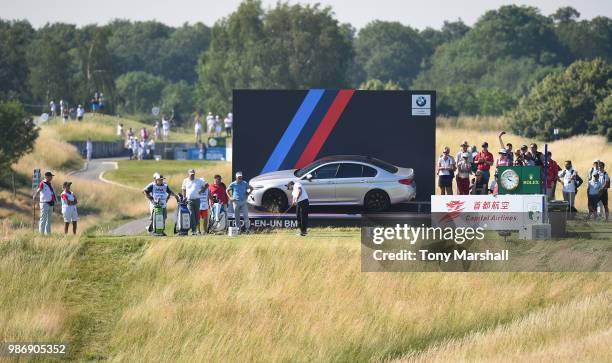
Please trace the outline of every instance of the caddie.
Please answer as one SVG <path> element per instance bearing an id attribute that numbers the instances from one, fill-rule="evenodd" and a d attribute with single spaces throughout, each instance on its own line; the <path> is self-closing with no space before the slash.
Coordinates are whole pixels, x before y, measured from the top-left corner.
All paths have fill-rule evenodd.
<path id="1" fill-rule="evenodd" d="M 143 193 L 149 201 L 150 216 L 149 219 L 149 225 L 146 230 L 150 233 L 154 232 L 153 231 L 153 212 L 155 201 L 159 200 L 162 206 L 164 222 L 166 221 L 167 217 L 167 201 L 169 200 L 170 196 L 174 196 L 178 204 L 178 197 L 169 187 L 164 181 L 164 177 L 158 173 L 154 173 L 153 178 L 154 180 L 143 189 Z"/>

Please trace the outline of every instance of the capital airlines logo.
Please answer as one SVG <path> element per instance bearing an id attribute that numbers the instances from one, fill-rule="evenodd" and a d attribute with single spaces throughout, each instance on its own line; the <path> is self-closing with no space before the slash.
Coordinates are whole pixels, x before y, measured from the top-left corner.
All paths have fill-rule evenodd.
<path id="1" fill-rule="evenodd" d="M 446 205 L 448 212 L 440 221 L 441 222 L 454 221 L 464 209 L 464 202 L 458 200 L 454 200 L 447 203 L 446 204 Z"/>

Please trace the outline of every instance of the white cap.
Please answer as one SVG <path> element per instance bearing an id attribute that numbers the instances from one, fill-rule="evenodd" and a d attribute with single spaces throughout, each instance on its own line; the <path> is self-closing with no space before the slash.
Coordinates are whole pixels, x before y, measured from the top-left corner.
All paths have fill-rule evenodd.
<path id="1" fill-rule="evenodd" d="M 157 172 L 156 171 L 153 175 L 153 179 L 158 179 L 160 176 L 161 175 Z"/>
<path id="2" fill-rule="evenodd" d="M 236 178 L 238 177 L 242 177 L 243 175 L 241 171 L 237 171 L 239 172 L 236 172 L 235 176 Z"/>

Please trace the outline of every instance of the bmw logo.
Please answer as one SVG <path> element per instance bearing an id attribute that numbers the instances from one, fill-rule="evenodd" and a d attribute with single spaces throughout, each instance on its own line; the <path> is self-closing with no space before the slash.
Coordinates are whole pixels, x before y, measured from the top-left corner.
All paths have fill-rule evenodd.
<path id="1" fill-rule="evenodd" d="M 427 101 L 425 97 L 423 96 L 418 96 L 416 99 L 416 104 L 420 107 L 422 107 L 426 105 Z"/>

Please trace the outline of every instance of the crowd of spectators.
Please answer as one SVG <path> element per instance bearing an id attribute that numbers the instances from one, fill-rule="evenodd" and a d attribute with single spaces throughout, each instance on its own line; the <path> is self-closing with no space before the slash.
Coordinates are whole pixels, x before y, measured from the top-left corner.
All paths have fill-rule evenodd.
<path id="1" fill-rule="evenodd" d="M 458 153 L 452 157 L 450 147 L 445 145 L 437 162 L 438 186 L 442 195 L 454 195 L 453 186 L 455 182 L 458 195 L 498 193 L 497 172 L 497 167 L 504 166 L 537 166 L 541 167 L 542 185 L 542 193 L 546 193 L 548 200 L 555 200 L 557 184 L 561 184 L 563 199 L 568 202 L 569 210 L 573 213 L 577 212 L 575 205 L 575 197 L 580 187 L 584 182 L 574 167 L 571 160 L 566 160 L 562 169 L 553 158 L 552 152 L 548 151 L 546 156 L 538 149 L 538 144 L 522 145 L 518 150 L 513 150 L 513 144 L 503 142 L 504 131 L 498 135 L 500 147 L 496 157 L 489 150 L 489 144 L 485 141 L 481 145 L 479 150 L 475 144 L 470 147 L 467 141 L 462 142 Z M 587 191 L 589 210 L 589 217 L 595 218 L 604 215 L 607 222 L 609 217 L 608 204 L 608 190 L 610 186 L 610 177 L 605 168 L 605 163 L 600 160 L 594 160 L 592 168 L 587 172 Z"/>

